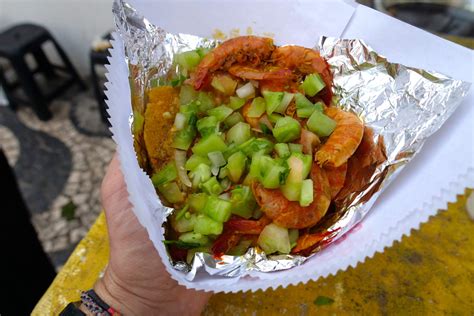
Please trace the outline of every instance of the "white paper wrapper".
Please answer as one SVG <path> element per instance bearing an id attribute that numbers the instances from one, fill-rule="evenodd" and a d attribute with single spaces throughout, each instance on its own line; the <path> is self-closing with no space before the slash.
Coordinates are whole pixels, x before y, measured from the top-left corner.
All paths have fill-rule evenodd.
<path id="1" fill-rule="evenodd" d="M 150 180 L 138 165 L 133 147 L 133 141 L 129 125 L 130 107 L 130 92 L 128 78 L 128 70 L 124 55 L 123 44 L 120 39 L 115 36 L 114 47 L 110 61 L 107 89 L 107 94 L 113 134 L 117 143 L 121 163 L 134 211 L 142 225 L 147 228 L 150 237 L 162 258 L 170 274 L 180 283 L 190 288 L 201 289 L 208 291 L 222 291 L 229 292 L 264 289 L 281 285 L 285 286 L 318 278 L 348 267 L 353 266 L 399 239 L 412 228 L 416 228 L 423 221 L 436 212 L 437 207 L 444 207 L 448 197 L 452 198 L 453 192 L 459 192 L 459 187 L 464 188 L 468 180 L 474 178 L 472 168 L 466 176 L 460 178 L 452 188 L 451 196 L 440 197 L 440 201 L 436 205 L 436 200 L 426 202 L 428 207 L 421 209 L 412 209 L 408 208 L 395 212 L 383 212 L 382 209 L 397 209 L 396 204 L 380 206 L 381 201 L 373 208 L 369 216 L 341 240 L 310 258 L 306 264 L 295 267 L 290 270 L 269 273 L 255 272 L 250 272 L 248 276 L 240 278 L 219 277 L 214 274 L 219 271 L 207 268 L 205 272 L 199 272 L 192 282 L 186 280 L 183 273 L 172 268 L 168 260 L 168 256 L 162 242 L 163 238 L 163 230 L 161 226 L 164 219 L 162 209 Z M 406 188 L 406 193 L 413 192 L 413 188 Z"/>

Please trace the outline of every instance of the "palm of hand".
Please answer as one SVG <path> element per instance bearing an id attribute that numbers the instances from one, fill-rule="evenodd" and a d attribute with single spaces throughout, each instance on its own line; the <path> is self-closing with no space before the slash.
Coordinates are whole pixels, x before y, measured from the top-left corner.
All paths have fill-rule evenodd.
<path id="1" fill-rule="evenodd" d="M 201 311 L 211 294 L 189 290 L 178 285 L 176 281 L 172 280 L 165 268 L 145 229 L 138 221 L 132 211 L 132 207 L 128 199 L 128 194 L 118 160 L 116 156 L 112 161 L 103 182 L 101 193 L 107 221 L 110 243 L 110 261 L 102 281 L 97 284 L 97 290 L 101 290 L 105 296 L 112 296 L 109 300 L 116 300 L 118 304 L 123 304 L 128 313 L 139 314 L 197 314 Z M 108 303 L 113 307 L 113 303 Z"/>

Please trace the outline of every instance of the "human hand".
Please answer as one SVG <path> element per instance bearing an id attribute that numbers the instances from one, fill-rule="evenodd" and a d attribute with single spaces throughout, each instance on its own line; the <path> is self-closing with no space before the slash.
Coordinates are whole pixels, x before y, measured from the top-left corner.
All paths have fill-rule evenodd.
<path id="1" fill-rule="evenodd" d="M 173 314 L 186 315 L 199 315 L 212 294 L 199 291 L 187 290 L 170 277 L 164 266 L 145 229 L 138 221 L 132 210 L 132 207 L 128 199 L 128 194 L 117 156 L 116 154 L 110 164 L 102 184 L 101 195 L 107 222 L 110 245 L 110 259 L 103 278 L 95 286 L 96 293 L 107 303 L 122 314 L 129 315 L 169 315 Z"/>

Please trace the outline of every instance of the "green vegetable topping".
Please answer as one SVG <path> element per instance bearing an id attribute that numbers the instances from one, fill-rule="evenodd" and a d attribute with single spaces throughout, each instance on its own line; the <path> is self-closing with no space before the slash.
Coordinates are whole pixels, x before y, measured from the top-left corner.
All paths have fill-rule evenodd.
<path id="1" fill-rule="evenodd" d="M 203 191 L 211 195 L 219 195 L 223 191 L 221 186 L 219 182 L 217 181 L 216 177 L 211 177 L 210 179 L 205 182 L 201 184 L 201 189 L 202 187 Z"/>
<path id="2" fill-rule="evenodd" d="M 222 233 L 223 229 L 223 223 L 218 221 L 216 221 L 205 215 L 201 214 L 197 216 L 194 226 L 194 232 L 199 234 L 206 235 L 218 235 Z"/>
<path id="3" fill-rule="evenodd" d="M 218 121 L 222 121 L 232 114 L 233 110 L 230 108 L 224 105 L 221 105 L 221 106 L 214 108 L 210 109 L 208 112 L 209 115 L 214 116 L 215 116 Z"/>
<path id="4" fill-rule="evenodd" d="M 215 134 L 211 134 L 201 139 L 192 149 L 193 153 L 203 156 L 208 156 L 206 155 L 210 152 L 217 151 L 224 151 L 228 148 L 227 147 L 225 143 L 220 136 Z"/>
<path id="5" fill-rule="evenodd" d="M 257 205 L 251 190 L 248 186 L 239 186 L 231 191 L 231 197 L 230 201 L 232 205 L 231 212 L 236 215 L 248 219 L 253 216 L 253 212 Z"/>
<path id="6" fill-rule="evenodd" d="M 245 154 L 244 154 L 240 151 L 238 151 L 230 156 L 228 159 L 228 162 L 226 170 L 228 171 L 228 175 L 231 181 L 235 183 L 237 183 L 245 170 L 247 158 Z"/>
<path id="7" fill-rule="evenodd" d="M 325 84 L 319 74 L 311 74 L 306 76 L 304 82 L 302 83 L 300 87 L 301 87 L 307 96 L 313 97 L 325 87 Z"/>
<path id="8" fill-rule="evenodd" d="M 205 245 L 209 243 L 209 239 L 205 236 L 199 233 L 192 232 L 188 232 L 181 235 L 180 234 L 179 240 L 186 243 L 190 243 L 197 244 L 200 246 L 201 246 Z M 198 218 L 196 221 L 197 224 L 198 220 Z"/>
<path id="9" fill-rule="evenodd" d="M 200 55 L 195 51 L 188 51 L 176 55 L 176 61 L 179 65 L 188 70 L 191 70 L 195 68 L 199 63 L 201 59 Z"/>
<path id="10" fill-rule="evenodd" d="M 162 184 L 175 180 L 177 177 L 177 169 L 174 162 L 170 162 L 162 169 L 158 172 L 153 175 L 151 179 L 154 186 L 156 187 Z"/>
<path id="11" fill-rule="evenodd" d="M 276 252 L 285 253 L 289 253 L 291 249 L 288 230 L 273 223 L 266 226 L 260 234 L 257 242 L 260 247 L 264 250 L 266 254 L 271 254 Z"/>
<path id="12" fill-rule="evenodd" d="M 265 100 L 266 106 L 266 112 L 267 114 L 271 114 L 279 107 L 282 102 L 284 96 L 284 92 L 263 91 L 262 94 Z"/>
<path id="13" fill-rule="evenodd" d="M 214 116 L 208 116 L 198 120 L 196 124 L 198 130 L 202 137 L 208 136 L 208 135 L 217 133 L 219 130 L 219 124 L 217 118 Z"/>
<path id="14" fill-rule="evenodd" d="M 239 145 L 243 143 L 251 138 L 251 133 L 250 124 L 240 122 L 235 125 L 228 130 L 226 139 L 228 143 L 233 143 L 237 145 Z"/>
<path id="15" fill-rule="evenodd" d="M 233 96 L 231 96 L 229 100 L 229 102 L 228 107 L 235 111 L 236 110 L 240 109 L 245 103 L 246 101 L 245 99 Z"/>
<path id="16" fill-rule="evenodd" d="M 301 131 L 301 127 L 298 121 L 288 116 L 279 119 L 276 123 L 273 129 L 273 135 L 278 142 L 289 142 L 299 138 Z"/>
<path id="17" fill-rule="evenodd" d="M 265 101 L 262 97 L 258 97 L 254 99 L 253 99 L 249 109 L 247 113 L 247 116 L 253 118 L 259 118 L 265 111 Z"/>
<path id="18" fill-rule="evenodd" d="M 231 202 L 227 201 L 214 196 L 209 196 L 204 207 L 203 212 L 205 214 L 216 221 L 221 222 L 225 222 L 230 218 L 232 205 Z"/>
<path id="19" fill-rule="evenodd" d="M 308 129 L 316 134 L 321 137 L 326 137 L 330 135 L 334 130 L 336 126 L 336 122 L 324 114 L 318 111 L 314 111 L 310 117 L 307 122 Z"/>

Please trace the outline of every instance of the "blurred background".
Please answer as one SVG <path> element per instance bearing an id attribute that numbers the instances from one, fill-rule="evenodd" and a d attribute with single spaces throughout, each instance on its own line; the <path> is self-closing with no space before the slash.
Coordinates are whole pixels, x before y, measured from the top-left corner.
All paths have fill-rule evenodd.
<path id="1" fill-rule="evenodd" d="M 38 281 L 37 297 L 43 292 L 79 241 L 83 238 L 101 210 L 99 194 L 100 185 L 106 167 L 114 152 L 115 146 L 108 129 L 103 89 L 110 35 L 113 25 L 111 9 L 112 0 L 0 0 L 0 173 L 1 187 L 9 188 L 5 194 L 7 209 L 3 209 L 0 230 L 2 241 L 12 259 L 7 271 L 21 270 L 25 263 L 37 263 L 34 268 L 42 269 L 44 278 Z M 361 3 L 391 15 L 406 22 L 470 47 L 474 47 L 474 4 L 473 0 L 419 1 L 360 0 Z M 3 285 L 9 280 L 2 276 Z M 15 235 L 15 243 L 8 242 Z M 25 279 L 35 277 L 22 274 Z"/>

